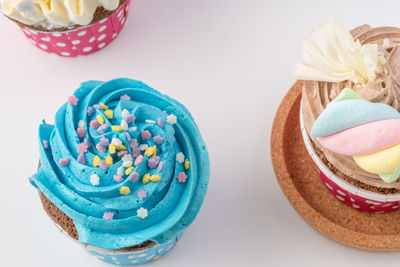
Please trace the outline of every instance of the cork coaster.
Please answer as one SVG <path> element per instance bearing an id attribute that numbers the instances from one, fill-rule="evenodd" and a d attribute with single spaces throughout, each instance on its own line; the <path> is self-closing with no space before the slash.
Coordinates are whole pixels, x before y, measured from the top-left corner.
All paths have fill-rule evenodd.
<path id="1" fill-rule="evenodd" d="M 391 251 L 400 250 L 400 211 L 394 211 L 378 214 L 359 211 L 340 202 L 326 189 L 322 183 L 316 167 L 306 149 L 302 139 L 299 122 L 299 116 L 302 82 L 298 81 L 292 87 L 286 95 L 280 105 L 273 124 L 271 136 L 271 157 L 275 173 L 282 190 L 291 204 L 303 219 L 315 229 L 327 237 L 341 244 L 354 248 L 371 251 Z"/>

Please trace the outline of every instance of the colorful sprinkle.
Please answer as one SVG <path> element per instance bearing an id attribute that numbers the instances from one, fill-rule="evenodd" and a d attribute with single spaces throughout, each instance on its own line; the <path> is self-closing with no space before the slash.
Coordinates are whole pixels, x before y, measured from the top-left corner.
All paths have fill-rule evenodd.
<path id="1" fill-rule="evenodd" d="M 146 219 L 144 218 L 148 217 L 148 213 L 147 209 L 146 209 L 142 207 L 141 208 L 137 210 L 137 216 L 143 219 Z"/>
<path id="2" fill-rule="evenodd" d="M 153 155 L 156 155 L 157 153 L 157 146 L 153 146 L 148 148 L 147 148 L 144 154 L 145 156 L 149 157 Z"/>
<path id="3" fill-rule="evenodd" d="M 161 180 L 161 177 L 158 175 L 151 175 L 147 173 L 147 174 L 144 175 L 142 179 L 143 184 L 146 184 L 151 181 L 153 182 L 157 182 Z"/>
<path id="4" fill-rule="evenodd" d="M 96 146 L 96 149 L 101 153 L 105 153 L 106 152 L 106 148 L 102 143 L 98 143 Z"/>
<path id="5" fill-rule="evenodd" d="M 132 151 L 133 157 L 135 157 L 135 158 L 139 156 L 140 154 L 140 148 L 134 148 Z"/>
<path id="6" fill-rule="evenodd" d="M 156 124 L 156 121 L 147 119 L 148 120 L 145 120 L 146 123 L 151 124 Z"/>
<path id="7" fill-rule="evenodd" d="M 134 161 L 124 161 L 122 165 L 127 168 L 132 166 L 133 162 Z"/>
<path id="8" fill-rule="evenodd" d="M 86 160 L 83 154 L 80 154 L 77 159 L 78 162 L 82 164 L 86 164 Z"/>
<path id="9" fill-rule="evenodd" d="M 76 106 L 78 102 L 78 98 L 76 96 L 72 95 L 73 96 L 69 96 L 68 98 L 68 102 L 71 106 L 72 105 Z"/>
<path id="10" fill-rule="evenodd" d="M 42 142 L 45 149 L 48 149 L 49 148 L 49 144 L 48 140 L 43 140 Z"/>
<path id="11" fill-rule="evenodd" d="M 91 145 L 91 143 L 89 139 L 87 137 L 86 139 L 85 137 L 84 142 L 89 148 Z"/>
<path id="12" fill-rule="evenodd" d="M 80 143 L 82 144 L 79 144 L 77 149 L 78 153 L 82 154 L 87 152 L 88 146 L 84 143 Z"/>
<path id="13" fill-rule="evenodd" d="M 119 146 L 116 146 L 116 148 L 118 151 L 125 150 L 126 150 L 126 147 L 123 145 Z"/>
<path id="14" fill-rule="evenodd" d="M 146 191 L 142 189 L 138 191 L 137 194 L 138 198 L 141 200 L 142 200 L 147 197 L 147 191 Z"/>
<path id="15" fill-rule="evenodd" d="M 161 171 L 163 167 L 163 162 L 161 161 L 158 166 L 157 171 L 160 172 L 161 172 Z"/>
<path id="16" fill-rule="evenodd" d="M 162 144 L 164 139 L 160 136 L 158 135 L 154 137 L 153 140 L 156 144 L 161 145 Z"/>
<path id="17" fill-rule="evenodd" d="M 99 165 L 100 160 L 101 160 L 99 156 L 96 155 L 93 159 L 93 165 L 94 167 L 98 167 Z"/>
<path id="18" fill-rule="evenodd" d="M 185 170 L 189 170 L 190 166 L 190 162 L 187 158 L 184 163 L 184 166 Z"/>
<path id="19" fill-rule="evenodd" d="M 148 161 L 148 167 L 151 169 L 155 169 L 160 161 L 160 157 L 158 156 L 152 156 Z"/>
<path id="20" fill-rule="evenodd" d="M 103 103 L 99 103 L 99 104 L 104 110 L 108 110 L 110 108 L 107 106 Z"/>
<path id="21" fill-rule="evenodd" d="M 85 126 L 85 122 L 82 120 L 81 119 L 78 123 L 78 128 L 84 128 Z"/>
<path id="22" fill-rule="evenodd" d="M 125 120 L 130 113 L 129 112 L 127 109 L 123 109 L 121 114 L 123 119 Z"/>
<path id="23" fill-rule="evenodd" d="M 69 164 L 69 160 L 66 158 L 61 158 L 59 161 L 59 165 L 64 166 L 68 166 Z"/>
<path id="24" fill-rule="evenodd" d="M 164 122 L 162 118 L 157 118 L 157 125 L 162 128 L 164 127 Z"/>
<path id="25" fill-rule="evenodd" d="M 97 174 L 94 174 L 90 176 L 90 181 L 92 185 L 99 185 L 100 178 L 99 177 Z"/>
<path id="26" fill-rule="evenodd" d="M 123 180 L 122 176 L 118 175 L 114 175 L 113 177 L 115 181 L 119 183 L 120 182 Z"/>
<path id="27" fill-rule="evenodd" d="M 131 98 L 131 97 L 125 94 L 126 95 L 121 96 L 120 99 L 123 100 L 130 100 Z"/>
<path id="28" fill-rule="evenodd" d="M 138 180 L 139 176 L 140 175 L 136 172 L 134 172 L 130 174 L 128 178 L 131 182 L 136 182 Z"/>
<path id="29" fill-rule="evenodd" d="M 102 159 L 99 163 L 100 168 L 105 169 L 109 168 L 108 167 L 108 164 L 104 161 Z"/>
<path id="30" fill-rule="evenodd" d="M 114 144 L 110 144 L 108 148 L 108 149 L 110 153 L 110 154 L 114 154 L 116 151 L 116 146 Z"/>
<path id="31" fill-rule="evenodd" d="M 167 122 L 172 125 L 176 124 L 177 122 L 177 117 L 173 114 L 171 114 L 167 116 Z"/>
<path id="32" fill-rule="evenodd" d="M 130 167 L 125 170 L 125 175 L 129 175 L 133 172 L 134 168 L 133 166 Z"/>
<path id="33" fill-rule="evenodd" d="M 103 137 L 101 139 L 100 137 L 100 142 L 104 147 L 105 145 L 105 147 L 109 145 L 110 141 L 107 137 Z"/>
<path id="34" fill-rule="evenodd" d="M 117 125 L 112 125 L 111 127 L 113 131 L 118 132 L 122 131 L 123 130 L 121 126 Z"/>
<path id="35" fill-rule="evenodd" d="M 125 118 L 125 119 L 127 123 L 131 123 L 136 120 L 135 119 L 136 117 L 134 115 L 130 114 Z"/>
<path id="36" fill-rule="evenodd" d="M 124 155 L 121 159 L 123 161 L 123 165 L 124 167 L 128 167 L 132 166 L 133 159 L 131 155 L 129 154 Z"/>
<path id="37" fill-rule="evenodd" d="M 97 104 L 96 104 L 92 106 L 94 107 L 94 108 L 102 110 L 103 108 L 101 105 Z"/>
<path id="38" fill-rule="evenodd" d="M 185 159 L 185 157 L 183 153 L 181 152 L 180 152 L 176 154 L 176 161 L 179 163 L 183 163 Z"/>
<path id="39" fill-rule="evenodd" d="M 146 130 L 144 130 L 141 132 L 141 136 L 143 140 L 147 140 L 151 138 L 151 134 L 150 131 Z"/>
<path id="40" fill-rule="evenodd" d="M 90 123 L 90 127 L 97 129 L 100 125 L 100 123 L 96 120 L 92 120 Z"/>
<path id="41" fill-rule="evenodd" d="M 122 146 L 122 141 L 118 138 L 113 138 L 112 140 L 112 144 L 114 144 L 116 146 Z"/>
<path id="42" fill-rule="evenodd" d="M 116 154 L 120 157 L 124 155 L 129 153 L 128 152 L 127 150 L 123 150 L 121 151 L 120 151 Z"/>
<path id="43" fill-rule="evenodd" d="M 125 136 L 126 136 L 128 142 L 131 142 L 132 140 L 130 134 L 127 132 L 125 132 Z"/>
<path id="44" fill-rule="evenodd" d="M 104 212 L 103 219 L 108 221 L 113 220 L 114 214 L 115 213 L 109 212 Z"/>
<path id="45" fill-rule="evenodd" d="M 96 119 L 99 123 L 100 124 L 104 124 L 105 120 L 104 119 L 101 115 L 96 115 Z"/>
<path id="46" fill-rule="evenodd" d="M 113 111 L 109 109 L 110 110 L 106 110 L 104 113 L 104 115 L 107 117 L 105 118 L 112 119 L 113 119 L 114 115 Z"/>
<path id="47" fill-rule="evenodd" d="M 125 186 L 122 186 L 120 189 L 120 193 L 124 195 L 126 195 L 130 193 L 131 192 L 129 187 Z"/>
<path id="48" fill-rule="evenodd" d="M 100 134 L 104 134 L 107 128 L 109 128 L 109 125 L 106 123 L 101 125 L 100 126 L 97 130 L 98 133 Z"/>
<path id="49" fill-rule="evenodd" d="M 139 148 L 141 151 L 145 151 L 149 146 L 148 144 L 141 144 L 139 147 Z"/>
<path id="50" fill-rule="evenodd" d="M 138 143 L 137 139 L 133 139 L 132 141 L 131 139 L 130 146 L 132 150 L 133 150 L 133 149 L 138 147 Z"/>
<path id="51" fill-rule="evenodd" d="M 120 124 L 120 125 L 122 129 L 122 130 L 127 131 L 128 131 L 129 127 L 128 128 L 128 124 L 126 120 L 122 120 Z"/>
<path id="52" fill-rule="evenodd" d="M 136 126 L 132 127 L 129 127 L 128 130 L 134 132 L 138 129 L 137 128 Z"/>
<path id="53" fill-rule="evenodd" d="M 117 175 L 122 176 L 124 173 L 124 168 L 125 167 L 121 166 L 117 169 Z"/>
<path id="54" fill-rule="evenodd" d="M 139 155 L 136 159 L 134 165 L 137 166 L 141 164 L 143 160 L 143 156 L 141 155 Z"/>
<path id="55" fill-rule="evenodd" d="M 83 138 L 86 134 L 86 130 L 83 128 L 78 128 L 77 130 L 77 134 L 79 138 Z"/>
<path id="56" fill-rule="evenodd" d="M 177 177 L 179 182 L 181 183 L 185 183 L 187 179 L 187 174 L 186 176 L 185 172 L 181 172 L 177 175 L 179 176 Z"/>
<path id="57" fill-rule="evenodd" d="M 111 166 L 113 163 L 113 158 L 109 155 L 108 155 L 105 160 L 105 163 L 109 166 Z"/>
<path id="58" fill-rule="evenodd" d="M 92 116 L 94 112 L 94 108 L 92 107 L 88 107 L 87 112 L 88 117 Z"/>

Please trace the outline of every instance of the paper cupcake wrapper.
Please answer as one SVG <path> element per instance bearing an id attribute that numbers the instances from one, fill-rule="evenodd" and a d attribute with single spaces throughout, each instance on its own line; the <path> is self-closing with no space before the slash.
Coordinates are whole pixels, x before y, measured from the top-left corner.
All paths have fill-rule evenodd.
<path id="1" fill-rule="evenodd" d="M 102 49 L 112 42 L 120 33 L 125 24 L 131 0 L 127 0 L 125 4 L 124 4 L 106 18 L 96 23 L 69 31 L 59 32 L 46 32 L 36 31 L 25 27 L 21 27 L 22 31 L 32 44 L 44 51 L 50 53 L 54 53 L 60 56 L 67 57 L 74 57 L 80 55 L 88 55 Z"/>
<path id="2" fill-rule="evenodd" d="M 400 194 L 380 194 L 362 189 L 344 180 L 331 171 L 322 161 L 316 153 L 314 149 L 304 124 L 302 109 L 302 105 L 301 104 L 300 113 L 300 124 L 302 136 L 307 150 L 317 167 L 323 183 L 326 187 L 336 198 L 338 200 L 358 210 L 376 213 L 377 212 L 385 212 L 399 209 L 400 205 Z"/>

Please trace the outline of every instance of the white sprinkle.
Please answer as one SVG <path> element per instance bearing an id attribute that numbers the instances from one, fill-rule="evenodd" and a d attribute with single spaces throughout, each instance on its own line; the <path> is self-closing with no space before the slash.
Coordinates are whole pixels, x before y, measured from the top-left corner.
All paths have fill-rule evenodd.
<path id="1" fill-rule="evenodd" d="M 93 185 L 99 185 L 100 178 L 99 177 L 97 174 L 94 174 L 90 176 L 90 181 L 92 184 Z"/>
<path id="2" fill-rule="evenodd" d="M 131 127 L 130 126 L 129 131 L 131 131 L 135 132 L 137 129 L 137 127 Z"/>
<path id="3" fill-rule="evenodd" d="M 133 165 L 133 161 L 124 161 L 122 165 L 127 168 L 131 167 Z"/>
<path id="4" fill-rule="evenodd" d="M 121 124 L 121 126 L 124 131 L 128 131 L 129 127 L 128 126 L 128 122 L 127 124 L 126 120 L 122 120 L 120 126 Z"/>
<path id="5" fill-rule="evenodd" d="M 149 147 L 148 144 L 141 144 L 139 147 L 140 150 L 143 151 L 147 149 Z"/>
<path id="6" fill-rule="evenodd" d="M 156 121 L 152 120 L 145 120 L 146 123 L 152 124 L 156 124 Z"/>
<path id="7" fill-rule="evenodd" d="M 167 116 L 167 122 L 172 125 L 176 124 L 177 122 L 177 117 L 173 114 L 171 114 Z"/>
<path id="8" fill-rule="evenodd" d="M 124 173 L 124 168 L 125 167 L 121 166 L 117 169 L 117 175 L 121 176 L 122 177 Z"/>
<path id="9" fill-rule="evenodd" d="M 122 112 L 122 118 L 125 120 L 130 113 L 129 112 L 127 109 L 123 109 Z"/>
<path id="10" fill-rule="evenodd" d="M 124 162 L 133 161 L 133 159 L 132 155 L 128 154 L 126 154 L 120 159 Z"/>
<path id="11" fill-rule="evenodd" d="M 113 138 L 112 140 L 112 144 L 114 144 L 116 146 L 122 146 L 122 141 L 118 138 Z"/>
<path id="12" fill-rule="evenodd" d="M 84 128 L 85 126 L 85 122 L 82 120 L 81 119 L 78 123 L 78 128 Z"/>
<path id="13" fill-rule="evenodd" d="M 146 209 L 142 207 L 141 208 L 137 210 L 137 216 L 143 219 L 147 217 L 148 217 L 148 213 L 147 209 Z"/>
<path id="14" fill-rule="evenodd" d="M 179 163 L 183 163 L 185 159 L 185 157 L 183 153 L 181 152 L 180 152 L 176 154 L 176 161 Z"/>

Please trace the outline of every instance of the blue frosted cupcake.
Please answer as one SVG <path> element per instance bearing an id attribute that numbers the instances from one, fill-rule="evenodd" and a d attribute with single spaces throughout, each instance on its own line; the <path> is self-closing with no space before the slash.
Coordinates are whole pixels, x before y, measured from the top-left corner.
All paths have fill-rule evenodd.
<path id="1" fill-rule="evenodd" d="M 209 161 L 206 147 L 199 131 L 189 111 L 177 101 L 149 87 L 141 82 L 129 79 L 116 79 L 108 82 L 94 81 L 84 82 L 57 112 L 54 126 L 43 123 L 39 128 L 40 152 L 41 167 L 37 173 L 30 178 L 30 182 L 40 191 L 43 207 L 56 225 L 100 259 L 118 265 L 134 265 L 152 261 L 167 252 L 182 235 L 182 231 L 192 223 L 199 211 L 206 193 L 209 175 Z"/>

